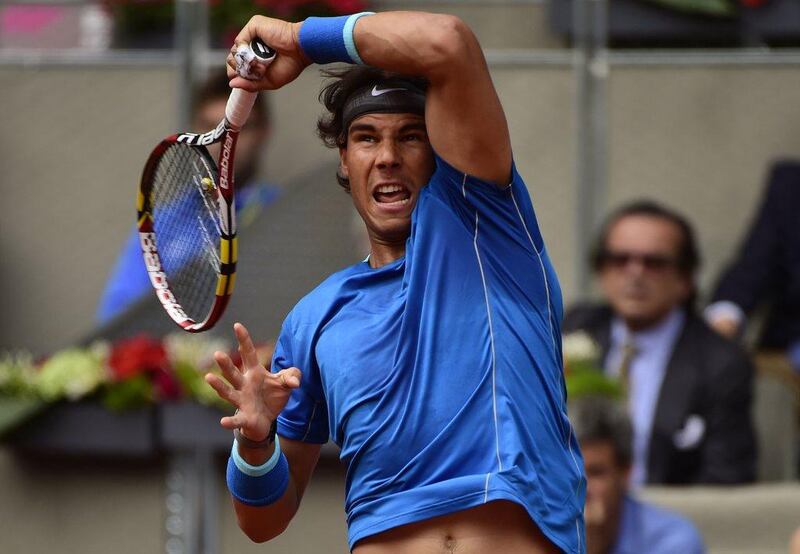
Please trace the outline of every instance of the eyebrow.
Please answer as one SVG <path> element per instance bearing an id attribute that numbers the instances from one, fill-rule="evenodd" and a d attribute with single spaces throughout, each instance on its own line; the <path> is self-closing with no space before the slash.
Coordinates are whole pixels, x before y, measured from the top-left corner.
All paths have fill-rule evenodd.
<path id="1" fill-rule="evenodd" d="M 361 131 L 368 132 L 377 132 L 377 129 L 374 125 L 365 123 L 355 123 L 350 126 L 348 134 Z M 407 132 L 413 130 L 420 130 L 427 133 L 427 129 L 424 122 L 412 122 L 404 125 L 397 131 L 400 133 Z"/>

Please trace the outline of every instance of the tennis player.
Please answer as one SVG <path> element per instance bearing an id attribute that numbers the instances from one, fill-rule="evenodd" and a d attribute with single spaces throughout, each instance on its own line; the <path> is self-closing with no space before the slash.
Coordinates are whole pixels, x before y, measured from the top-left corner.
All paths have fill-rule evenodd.
<path id="1" fill-rule="evenodd" d="M 320 94 L 329 113 L 317 125 L 325 142 L 340 149 L 339 183 L 349 191 L 372 243 L 368 259 L 329 277 L 296 305 L 284 322 L 270 372 L 258 364 L 250 335 L 240 323 L 234 327 L 244 362 L 241 371 L 221 352 L 215 356 L 228 382 L 208 374 L 207 381 L 239 411 L 221 422 L 236 435 L 226 476 L 241 528 L 254 541 L 266 541 L 283 532 L 296 512 L 319 456 L 320 445 L 331 439 L 341 447 L 341 458 L 347 466 L 346 505 L 350 549 L 357 554 L 487 553 L 526 554 L 585 551 L 582 514 L 585 486 L 578 447 L 567 418 L 560 346 L 561 295 L 557 279 L 547 255 L 525 184 L 514 167 L 507 123 L 478 42 L 466 24 L 451 16 L 406 12 L 309 19 L 299 24 L 254 16 L 236 39 L 238 45 L 257 36 L 278 50 L 277 58 L 254 83 L 235 77 L 231 85 L 252 90 L 282 88 L 312 63 L 350 62 Z"/>

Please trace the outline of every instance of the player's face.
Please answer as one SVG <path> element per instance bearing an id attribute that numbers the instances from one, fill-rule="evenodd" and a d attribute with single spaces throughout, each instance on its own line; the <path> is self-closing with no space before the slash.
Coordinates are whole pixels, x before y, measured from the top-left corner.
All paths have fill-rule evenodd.
<path id="1" fill-rule="evenodd" d="M 634 329 L 645 328 L 659 322 L 676 306 L 684 302 L 691 293 L 692 287 L 691 277 L 679 269 L 677 263 L 682 234 L 676 224 L 663 218 L 643 215 L 631 215 L 618 220 L 611 228 L 606 242 L 602 265 L 599 274 L 601 286 L 614 310 L 619 315 Z"/>
<path id="2" fill-rule="evenodd" d="M 435 164 L 423 117 L 412 114 L 367 114 L 355 119 L 350 125 L 347 137 L 347 145 L 340 150 L 342 174 L 349 179 L 352 198 L 355 206 L 366 226 L 372 242 L 395 243 L 403 241 L 409 236 L 412 212 L 421 189 L 428 181 L 433 172 Z"/>
<path id="3" fill-rule="evenodd" d="M 236 186 L 245 187 L 253 177 L 257 170 L 260 156 L 264 155 L 264 150 L 270 131 L 252 118 L 240 131 L 236 146 L 236 154 L 234 163 Z M 207 101 L 199 106 L 194 117 L 193 126 L 196 132 L 205 132 L 216 127 L 225 116 L 226 99 L 220 98 Z M 207 147 L 213 159 L 217 160 L 220 147 L 218 143 Z"/>

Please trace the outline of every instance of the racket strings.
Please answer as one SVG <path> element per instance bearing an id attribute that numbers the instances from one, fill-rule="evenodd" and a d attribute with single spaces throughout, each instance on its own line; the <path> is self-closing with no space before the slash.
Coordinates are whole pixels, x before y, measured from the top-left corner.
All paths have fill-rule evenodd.
<path id="1" fill-rule="evenodd" d="M 204 320 L 214 302 L 220 263 L 219 254 L 221 227 L 218 211 L 216 183 L 218 178 L 216 170 L 197 148 L 175 143 L 164 152 L 155 171 L 150 197 L 157 248 L 171 291 L 188 316 L 196 321 Z"/>

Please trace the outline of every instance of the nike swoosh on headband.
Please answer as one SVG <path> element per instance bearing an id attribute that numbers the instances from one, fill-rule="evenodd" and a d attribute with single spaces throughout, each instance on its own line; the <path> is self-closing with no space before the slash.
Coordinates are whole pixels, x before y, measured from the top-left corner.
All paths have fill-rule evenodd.
<path id="1" fill-rule="evenodd" d="M 394 88 L 382 89 L 378 90 L 377 85 L 375 86 L 374 86 L 371 92 L 372 97 L 373 96 L 379 96 L 386 93 L 393 91 L 405 91 L 408 89 L 402 88 Z"/>

